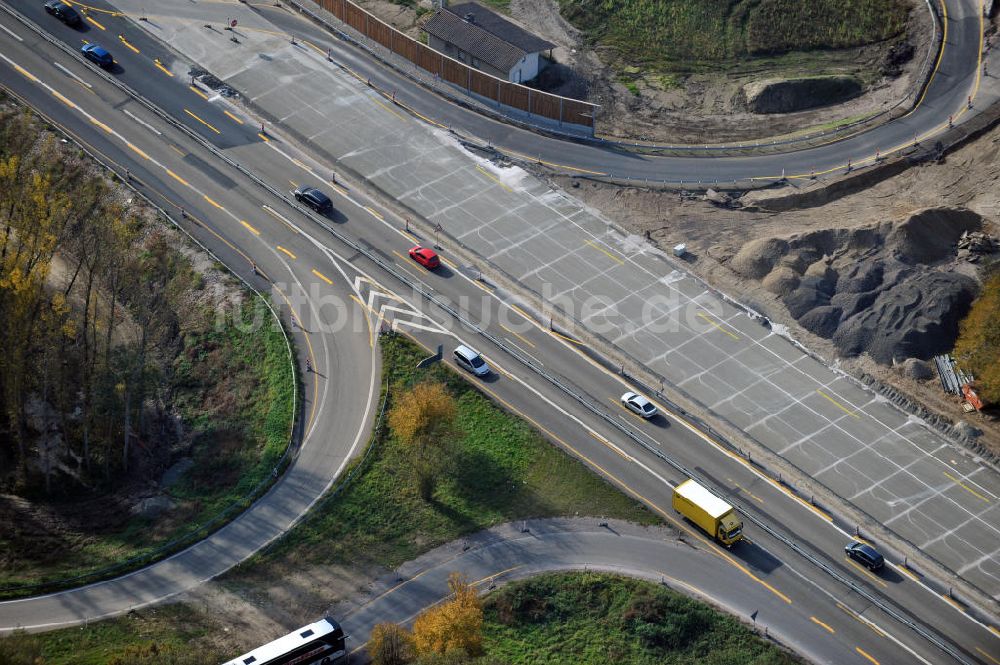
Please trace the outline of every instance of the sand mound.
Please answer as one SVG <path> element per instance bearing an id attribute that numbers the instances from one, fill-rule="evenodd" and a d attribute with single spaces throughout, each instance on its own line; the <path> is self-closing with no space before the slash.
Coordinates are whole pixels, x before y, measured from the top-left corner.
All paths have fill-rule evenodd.
<path id="1" fill-rule="evenodd" d="M 943 209 L 938 208 L 920 211 L 895 227 L 888 237 L 886 242 L 892 253 L 899 261 L 909 264 L 932 264 L 954 255 L 953 246 L 965 231 L 976 231 L 982 227 L 982 217 L 969 210 Z"/>
<path id="2" fill-rule="evenodd" d="M 776 263 L 788 250 L 788 243 L 780 239 L 755 239 L 745 244 L 732 260 L 731 268 L 740 275 L 753 279 L 761 279 L 771 271 Z"/>
<path id="3" fill-rule="evenodd" d="M 788 265 L 779 265 L 772 270 L 762 281 L 763 286 L 773 293 L 779 296 L 786 296 L 798 287 L 800 282 L 800 273 Z"/>
<path id="4" fill-rule="evenodd" d="M 899 222 L 888 222 L 852 229 L 832 229 L 780 238 L 759 239 L 746 243 L 732 260 L 731 267 L 742 276 L 761 280 L 765 288 L 781 297 L 790 314 L 807 330 L 833 341 L 845 357 L 868 353 L 882 364 L 907 359 L 915 375 L 922 371 L 915 363 L 951 349 L 959 324 L 979 289 L 975 279 L 951 270 L 956 254 L 956 243 L 963 232 L 981 229 L 982 217 L 967 209 L 934 208 L 922 210 Z"/>

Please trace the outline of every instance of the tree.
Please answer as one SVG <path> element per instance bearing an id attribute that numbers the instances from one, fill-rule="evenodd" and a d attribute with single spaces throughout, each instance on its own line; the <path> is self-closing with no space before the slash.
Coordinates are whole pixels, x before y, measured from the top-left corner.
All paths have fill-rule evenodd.
<path id="1" fill-rule="evenodd" d="M 454 401 L 442 384 L 429 382 L 416 385 L 399 396 L 389 413 L 389 424 L 396 436 L 410 448 L 412 464 L 417 477 L 421 496 L 427 501 L 432 497 L 442 462 L 443 454 L 456 432 L 455 422 L 456 412 Z"/>
<path id="2" fill-rule="evenodd" d="M 455 651 L 461 651 L 470 656 L 479 656 L 482 652 L 482 637 L 483 615 L 482 603 L 474 587 L 470 585 L 464 575 L 454 572 L 449 577 L 449 588 L 451 595 L 447 600 L 421 613 L 414 622 L 413 631 L 414 644 L 418 654 L 445 654 Z"/>
<path id="3" fill-rule="evenodd" d="M 976 391 L 984 403 L 1000 404 L 1000 268 L 995 268 L 992 275 L 985 281 L 981 294 L 960 324 L 959 335 L 954 348 L 954 353 L 960 367 L 976 376 Z"/>
<path id="4" fill-rule="evenodd" d="M 367 647 L 368 653 L 374 665 L 405 665 L 413 660 L 414 656 L 413 636 L 406 628 L 394 623 L 384 622 L 376 625 L 373 629 Z"/>

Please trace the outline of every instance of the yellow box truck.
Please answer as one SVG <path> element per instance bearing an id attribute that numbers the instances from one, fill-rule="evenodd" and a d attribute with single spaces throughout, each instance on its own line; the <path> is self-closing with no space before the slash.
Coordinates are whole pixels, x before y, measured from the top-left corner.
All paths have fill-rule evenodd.
<path id="1" fill-rule="evenodd" d="M 742 521 L 732 506 L 692 479 L 688 479 L 673 489 L 672 502 L 673 508 L 727 547 L 742 539 Z"/>

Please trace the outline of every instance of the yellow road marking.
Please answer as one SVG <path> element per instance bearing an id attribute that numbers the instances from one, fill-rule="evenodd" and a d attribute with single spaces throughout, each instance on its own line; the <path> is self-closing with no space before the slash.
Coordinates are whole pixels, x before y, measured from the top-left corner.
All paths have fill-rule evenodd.
<path id="1" fill-rule="evenodd" d="M 763 499 L 757 496 L 752 493 L 747 489 L 736 483 L 730 478 L 727 479 L 734 484 L 733 485 L 744 494 L 756 500 L 761 503 L 765 501 Z"/>
<path id="2" fill-rule="evenodd" d="M 368 206 L 364 206 L 364 209 L 381 221 L 384 221 L 384 217 L 380 213 Z"/>
<path id="3" fill-rule="evenodd" d="M 262 133 L 259 133 L 258 131 L 258 136 L 264 141 L 266 142 L 270 142 L 270 139 Z"/>
<path id="4" fill-rule="evenodd" d="M 957 478 L 956 478 L 947 472 L 944 472 L 944 475 L 951 480 L 956 484 L 983 501 L 989 503 L 989 499 L 983 496 L 977 492 L 973 490 L 967 486 Z"/>
<path id="5" fill-rule="evenodd" d="M 845 557 L 845 561 L 875 582 L 886 588 L 887 588 L 887 584 L 876 576 L 870 571 L 848 557 Z"/>
<path id="6" fill-rule="evenodd" d="M 390 107 L 379 100 L 372 98 L 373 102 L 381 107 L 398 118 L 405 121 L 406 117 L 398 113 Z"/>
<path id="7" fill-rule="evenodd" d="M 293 260 L 297 258 L 296 255 L 291 252 L 287 249 L 279 245 L 275 247 L 288 256 Z"/>
<path id="8" fill-rule="evenodd" d="M 394 254 L 401 259 L 406 262 L 409 262 L 409 259 L 408 259 L 398 251 L 397 250 L 393 250 L 393 254 Z"/>
<path id="9" fill-rule="evenodd" d="M 564 168 L 572 171 L 602 176 L 608 175 L 608 173 L 589 170 L 561 164 L 549 162 L 540 159 L 535 156 L 531 156 L 504 148 L 497 148 L 502 152 L 518 156 L 534 162 L 557 168 Z"/>
<path id="10" fill-rule="evenodd" d="M 592 240 L 588 239 L 584 243 L 604 254 L 621 265 L 623 265 L 624 261 L 610 252 L 605 249 Z"/>
<path id="11" fill-rule="evenodd" d="M 989 626 L 990 631 L 994 633 L 996 636 L 1000 637 L 1000 630 L 993 626 Z"/>
<path id="12" fill-rule="evenodd" d="M 856 412 L 851 410 L 829 395 L 821 389 L 817 389 L 816 392 L 848 415 L 860 420 L 860 416 Z"/>
<path id="13" fill-rule="evenodd" d="M 476 170 L 497 184 L 505 190 L 509 192 L 513 191 L 510 187 L 505 184 L 493 175 L 491 174 L 479 165 L 477 165 Z"/>
<path id="14" fill-rule="evenodd" d="M 945 600 L 955 608 L 959 610 L 964 612 L 964 608 L 952 598 L 945 594 L 941 594 L 941 597 Z"/>
<path id="15" fill-rule="evenodd" d="M 127 141 L 126 145 L 135 152 L 145 159 L 150 160 L 149 156 L 144 152 L 133 144 Z"/>
<path id="16" fill-rule="evenodd" d="M 978 647 L 976 647 L 976 650 L 992 662 L 998 665 L 1000 665 L 1000 660 L 998 660 L 988 653 L 984 651 Z"/>
<path id="17" fill-rule="evenodd" d="M 328 284 L 328 285 L 332 285 L 334 283 L 330 279 L 315 269 L 312 269 L 312 274 L 313 274 Z"/>
<path id="18" fill-rule="evenodd" d="M 624 453 L 621 449 L 615 446 L 602 436 L 588 429 L 588 433 L 596 440 L 619 455 L 626 460 L 631 461 L 631 458 Z"/>
<path id="19" fill-rule="evenodd" d="M 297 183 L 291 180 L 288 180 L 288 181 L 294 189 L 298 187 Z"/>
<path id="20" fill-rule="evenodd" d="M 174 75 L 170 70 L 166 69 L 158 59 L 154 59 L 154 65 L 161 71 L 173 79 Z"/>
<path id="21" fill-rule="evenodd" d="M 347 191 L 336 185 L 335 184 L 331 184 L 332 189 L 333 189 L 342 196 L 346 198 L 348 195 Z"/>
<path id="22" fill-rule="evenodd" d="M 836 606 L 858 622 L 868 627 L 880 637 L 886 637 L 885 633 L 880 630 L 873 624 L 863 619 L 855 612 L 841 603 L 837 601 Z"/>
<path id="23" fill-rule="evenodd" d="M 724 333 L 733 339 L 737 341 L 740 337 L 733 333 L 729 330 L 710 318 L 708 315 L 703 312 L 698 312 L 697 315 L 715 328 Z"/>
<path id="24" fill-rule="evenodd" d="M 76 104 L 57 91 L 52 90 L 52 94 L 66 105 L 71 108 L 76 108 Z"/>
<path id="25" fill-rule="evenodd" d="M 208 100 L 208 96 L 199 89 L 193 85 L 189 85 L 189 89 L 205 100 Z"/>
<path id="26" fill-rule="evenodd" d="M 254 235 L 259 236 L 260 232 L 255 228 L 247 222 L 243 220 L 240 220 L 242 225 L 252 232 Z"/>
<path id="27" fill-rule="evenodd" d="M 189 183 L 179 176 L 176 173 L 169 169 L 166 169 L 166 173 L 173 178 L 179 182 L 186 186 L 190 186 Z"/>
<path id="28" fill-rule="evenodd" d="M 189 115 L 194 118 L 199 122 L 218 134 L 221 134 L 221 132 L 213 126 L 199 117 L 195 114 L 189 110 L 185 108 L 184 111 Z"/>
<path id="29" fill-rule="evenodd" d="M 179 155 L 186 156 L 186 153 L 173 144 L 168 144 L 173 150 L 179 154 Z"/>
<path id="30" fill-rule="evenodd" d="M 293 157 L 291 159 L 292 162 L 304 170 L 305 170 L 311 174 L 314 173 L 310 167 L 299 160 Z"/>
<path id="31" fill-rule="evenodd" d="M 103 31 L 107 31 L 106 30 L 105 26 L 104 26 L 93 18 L 88 15 L 86 15 L 87 20 L 94 24 L 97 27 Z"/>
<path id="32" fill-rule="evenodd" d="M 917 576 L 913 572 L 909 570 L 904 566 L 896 566 L 895 568 L 900 572 L 911 578 L 914 581 L 918 581 Z"/>
<path id="33" fill-rule="evenodd" d="M 515 336 L 524 343 L 528 345 L 534 349 L 536 345 L 522 335 L 512 330 L 503 324 L 499 324 L 502 329 L 511 334 Z M 485 287 L 479 287 L 485 289 L 486 291 Z"/>
<path id="34" fill-rule="evenodd" d="M 96 118 L 90 118 L 91 122 L 101 128 L 106 132 L 110 134 L 112 133 L 111 128 L 104 123 L 95 119 Z"/>
<path id="35" fill-rule="evenodd" d="M 208 202 L 215 207 L 219 209 L 224 209 L 224 207 L 218 203 L 208 196 L 203 194 L 203 198 Z"/>
<path id="36" fill-rule="evenodd" d="M 861 655 L 875 665 L 880 665 L 876 659 L 866 652 L 859 647 L 855 647 L 855 650 Z"/>
<path id="37" fill-rule="evenodd" d="M 37 77 L 32 74 L 19 65 L 14 64 L 14 69 L 30 80 L 34 82 L 38 81 Z"/>
<path id="38" fill-rule="evenodd" d="M 91 11 L 108 14 L 112 16 L 120 16 L 124 15 L 122 12 L 98 8 L 73 0 L 64 0 L 65 3 L 86 9 L 87 11 Z"/>
<path id="39" fill-rule="evenodd" d="M 242 125 L 244 124 L 244 121 L 227 110 L 223 110 L 224 114 L 226 115 L 239 124 Z"/>
<path id="40" fill-rule="evenodd" d="M 573 339 L 567 336 L 553 330 L 547 331 L 552 335 L 560 338 L 564 340 L 582 347 L 586 345 L 583 342 Z"/>
<path id="41" fill-rule="evenodd" d="M 127 41 L 122 34 L 119 34 L 118 37 L 122 44 L 123 44 L 128 48 L 137 54 L 141 53 L 138 49 Z"/>
<path id="42" fill-rule="evenodd" d="M 810 620 L 814 623 L 822 627 L 832 634 L 836 632 L 832 627 L 822 621 L 818 619 L 814 616 L 810 616 Z"/>

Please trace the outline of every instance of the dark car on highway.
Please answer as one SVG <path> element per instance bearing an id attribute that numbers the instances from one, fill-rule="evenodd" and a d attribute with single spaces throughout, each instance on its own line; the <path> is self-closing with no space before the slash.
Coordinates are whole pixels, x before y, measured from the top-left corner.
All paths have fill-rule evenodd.
<path id="1" fill-rule="evenodd" d="M 82 22 L 80 14 L 70 6 L 59 0 L 51 0 L 44 5 L 46 12 L 56 17 L 68 26 L 79 26 Z"/>
<path id="2" fill-rule="evenodd" d="M 86 58 L 106 69 L 110 69 L 114 64 L 114 59 L 108 51 L 98 44 L 94 43 L 84 44 L 81 51 Z"/>
<path id="3" fill-rule="evenodd" d="M 317 212 L 323 214 L 332 211 L 332 202 L 328 196 L 316 188 L 303 186 L 296 189 L 294 192 L 295 199 L 303 203 Z"/>
<path id="4" fill-rule="evenodd" d="M 845 552 L 850 558 L 854 559 L 867 567 L 873 571 L 881 569 L 884 565 L 884 557 L 873 547 L 865 543 L 857 542 L 853 542 L 845 546 Z"/>

